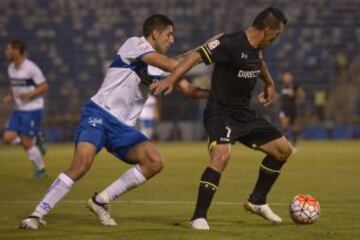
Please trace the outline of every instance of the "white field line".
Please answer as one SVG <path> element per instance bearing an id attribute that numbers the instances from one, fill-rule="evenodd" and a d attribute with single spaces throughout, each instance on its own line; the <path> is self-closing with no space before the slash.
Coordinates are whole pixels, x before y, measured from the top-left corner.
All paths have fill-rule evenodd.
<path id="1" fill-rule="evenodd" d="M 196 201 L 178 201 L 158 200 L 160 201 L 152 200 L 129 200 L 127 201 L 123 200 L 119 200 L 111 203 L 112 204 L 132 204 L 155 205 L 162 205 L 160 204 L 169 205 L 179 205 L 183 204 L 188 205 L 194 205 Z M 9 200 L 0 200 L 0 204 L 37 204 L 38 202 L 39 201 L 25 200 L 17 200 L 13 201 Z M 360 204 L 356 202 L 352 203 L 325 203 L 321 205 L 324 206 L 357 206 Z M 214 205 L 241 205 L 244 203 L 242 202 L 236 202 L 220 201 L 216 201 L 211 204 Z M 60 203 L 67 204 L 85 204 L 87 200 L 64 200 Z M 270 203 L 271 206 L 287 206 L 290 204 L 288 203 Z"/>

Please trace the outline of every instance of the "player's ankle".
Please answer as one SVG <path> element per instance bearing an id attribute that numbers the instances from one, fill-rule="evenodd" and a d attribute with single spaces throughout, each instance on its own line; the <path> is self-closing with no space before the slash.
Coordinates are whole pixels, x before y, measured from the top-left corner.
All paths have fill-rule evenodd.
<path id="1" fill-rule="evenodd" d="M 105 191 L 104 191 L 100 193 L 95 195 L 95 201 L 100 203 L 103 204 L 108 204 L 110 203 L 110 199 L 108 195 Z"/>
<path id="2" fill-rule="evenodd" d="M 40 219 L 43 218 L 44 215 L 43 214 L 36 211 L 35 211 L 29 216 L 32 216 L 40 218 Z"/>
<path id="3" fill-rule="evenodd" d="M 262 205 L 266 204 L 266 197 L 261 196 L 257 196 L 257 194 L 251 194 L 248 199 L 248 202 L 255 205 Z"/>
<path id="4" fill-rule="evenodd" d="M 194 214 L 190 220 L 190 222 L 191 222 L 197 219 L 202 218 L 207 219 L 207 214 L 194 213 Z"/>

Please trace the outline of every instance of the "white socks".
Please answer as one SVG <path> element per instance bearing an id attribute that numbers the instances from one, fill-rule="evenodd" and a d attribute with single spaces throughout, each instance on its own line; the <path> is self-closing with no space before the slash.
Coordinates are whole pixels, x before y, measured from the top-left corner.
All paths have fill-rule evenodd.
<path id="1" fill-rule="evenodd" d="M 21 142 L 21 138 L 19 136 L 15 136 L 17 137 L 11 142 L 12 145 L 16 145 L 20 143 Z"/>
<path id="2" fill-rule="evenodd" d="M 96 201 L 103 203 L 108 203 L 128 191 L 140 185 L 146 181 L 146 179 L 141 170 L 138 164 L 132 168 L 127 171 L 119 178 L 109 186 L 106 189 L 96 196 Z M 74 184 L 74 181 L 67 175 L 65 173 L 61 173 L 58 177 L 53 183 L 50 187 L 48 191 L 40 202 L 36 207 L 34 212 L 30 215 L 36 216 L 41 218 L 45 215 L 49 213 L 52 209 L 70 190 Z"/>
<path id="3" fill-rule="evenodd" d="M 51 210 L 56 204 L 58 202 L 69 192 L 72 187 L 74 183 L 74 182 L 69 176 L 64 173 L 61 173 L 58 177 L 53 183 L 43 198 L 40 202 L 35 209 L 35 211 L 30 215 L 40 217 L 42 217 L 51 211 Z"/>
<path id="4" fill-rule="evenodd" d="M 37 171 L 38 170 L 44 169 L 44 165 L 41 154 L 37 147 L 35 146 L 33 146 L 26 151 L 27 153 L 28 158 L 34 165 Z"/>
<path id="5" fill-rule="evenodd" d="M 103 191 L 96 196 L 96 201 L 103 203 L 108 203 L 121 195 L 134 188 L 145 182 L 146 180 L 145 176 L 143 174 L 139 165 L 137 165 L 127 171 L 119 178 L 109 186 Z"/>

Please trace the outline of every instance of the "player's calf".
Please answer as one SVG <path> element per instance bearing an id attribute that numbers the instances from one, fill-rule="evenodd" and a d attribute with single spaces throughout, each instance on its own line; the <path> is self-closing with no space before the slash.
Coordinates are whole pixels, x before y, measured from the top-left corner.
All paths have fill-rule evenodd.
<path id="1" fill-rule="evenodd" d="M 74 158 L 72 162 L 70 167 L 64 172 L 75 181 L 79 180 L 80 178 L 84 176 L 91 167 L 96 153 L 96 149 L 95 146 L 89 143 L 85 142 L 80 142 L 76 147 Z"/>

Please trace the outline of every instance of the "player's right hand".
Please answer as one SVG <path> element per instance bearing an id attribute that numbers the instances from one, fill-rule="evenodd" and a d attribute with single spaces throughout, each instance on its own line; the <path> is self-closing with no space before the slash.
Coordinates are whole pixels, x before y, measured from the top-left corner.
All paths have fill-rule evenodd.
<path id="1" fill-rule="evenodd" d="M 6 103 L 10 103 L 12 100 L 13 99 L 11 95 L 5 95 L 7 96 L 3 97 L 3 102 Z"/>
<path id="2" fill-rule="evenodd" d="M 162 94 L 164 91 L 164 95 L 166 95 L 170 94 L 173 90 L 173 83 L 170 81 L 166 79 L 159 81 L 151 84 L 149 87 L 150 91 L 152 91 L 153 95 L 158 96 Z"/>
<path id="3" fill-rule="evenodd" d="M 258 99 L 261 104 L 266 107 L 270 105 L 273 101 L 276 94 L 276 93 L 275 89 L 273 85 L 267 85 L 262 92 L 258 95 Z"/>

